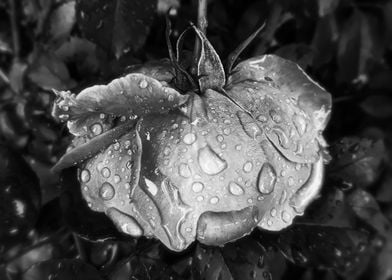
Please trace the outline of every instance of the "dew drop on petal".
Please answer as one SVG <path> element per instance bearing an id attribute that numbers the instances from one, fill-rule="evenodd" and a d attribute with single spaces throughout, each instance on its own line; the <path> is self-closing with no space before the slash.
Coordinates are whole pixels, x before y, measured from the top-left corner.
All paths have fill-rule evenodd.
<path id="1" fill-rule="evenodd" d="M 204 188 L 204 184 L 200 182 L 195 182 L 192 184 L 192 188 L 193 192 L 197 193 L 202 191 Z"/>
<path id="2" fill-rule="evenodd" d="M 200 195 L 201 196 L 199 196 L 195 199 L 198 199 L 196 200 L 200 202 L 204 200 L 204 197 Z"/>
<path id="3" fill-rule="evenodd" d="M 286 211 L 284 211 L 286 210 L 282 211 L 281 216 L 283 222 L 288 223 L 289 223 L 291 218 L 290 214 Z"/>
<path id="4" fill-rule="evenodd" d="M 270 113 L 270 115 L 272 119 L 275 123 L 280 123 L 282 120 L 281 116 L 274 110 L 271 110 Z"/>
<path id="5" fill-rule="evenodd" d="M 110 200 L 114 197 L 115 193 L 115 191 L 113 187 L 110 183 L 106 182 L 104 183 L 103 183 L 99 190 L 99 196 L 104 200 Z"/>
<path id="6" fill-rule="evenodd" d="M 225 169 L 227 168 L 227 162 L 224 160 L 217 154 L 208 146 L 205 146 L 199 150 L 198 157 L 198 161 L 199 165 L 203 172 L 209 175 L 215 175 L 221 172 Z"/>
<path id="7" fill-rule="evenodd" d="M 259 191 L 264 194 L 268 194 L 272 192 L 274 189 L 276 182 L 277 177 L 274 168 L 268 163 L 264 163 L 259 173 L 258 178 L 258 183 L 257 181 Z"/>
<path id="8" fill-rule="evenodd" d="M 273 217 L 275 217 L 277 213 L 277 212 L 276 208 L 272 208 L 270 211 L 270 215 Z"/>
<path id="9" fill-rule="evenodd" d="M 215 196 L 211 198 L 210 201 L 211 204 L 217 204 L 219 202 L 219 198 Z"/>
<path id="10" fill-rule="evenodd" d="M 120 176 L 116 174 L 115 176 L 114 174 L 114 181 L 115 183 L 119 183 L 121 181 L 121 177 Z"/>
<path id="11" fill-rule="evenodd" d="M 230 182 L 229 185 L 229 189 L 230 193 L 236 196 L 238 196 L 244 194 L 244 191 L 242 187 L 236 183 L 234 182 Z"/>
<path id="12" fill-rule="evenodd" d="M 216 135 L 218 136 L 216 137 L 218 142 L 223 142 L 224 138 L 223 135 L 219 134 L 220 135 Z"/>
<path id="13" fill-rule="evenodd" d="M 299 135 L 302 136 L 306 131 L 307 127 L 307 123 L 305 119 L 301 116 L 299 115 L 295 115 L 293 119 L 294 124 L 297 130 Z"/>
<path id="14" fill-rule="evenodd" d="M 244 164 L 243 168 L 244 172 L 248 173 L 252 171 L 253 167 L 253 166 L 252 162 L 248 161 Z"/>
<path id="15" fill-rule="evenodd" d="M 109 168 L 105 167 L 101 170 L 101 175 L 105 178 L 109 178 L 111 174 L 111 172 Z"/>
<path id="16" fill-rule="evenodd" d="M 189 145 L 193 144 L 196 140 L 196 135 L 193 133 L 189 133 L 185 135 L 183 139 L 184 143 L 188 145 Z"/>
<path id="17" fill-rule="evenodd" d="M 89 181 L 90 179 L 90 174 L 89 170 L 85 169 L 84 168 L 81 172 L 80 177 L 81 182 L 85 183 Z"/>
<path id="18" fill-rule="evenodd" d="M 192 175 L 191 172 L 189 165 L 185 163 L 181 163 L 178 168 L 179 175 L 185 178 L 189 178 Z"/>
<path id="19" fill-rule="evenodd" d="M 95 124 L 93 124 L 90 129 L 91 129 L 91 130 L 95 136 L 100 135 L 103 131 L 102 125 L 97 123 Z"/>
<path id="20" fill-rule="evenodd" d="M 143 89 L 147 88 L 148 84 L 148 82 L 146 80 L 142 79 L 139 84 L 139 87 Z"/>

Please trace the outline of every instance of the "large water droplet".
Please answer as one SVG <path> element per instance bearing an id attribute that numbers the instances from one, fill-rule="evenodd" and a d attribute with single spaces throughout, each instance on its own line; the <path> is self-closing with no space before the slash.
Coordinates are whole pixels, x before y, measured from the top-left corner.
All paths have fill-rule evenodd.
<path id="1" fill-rule="evenodd" d="M 272 208 L 270 211 L 270 213 L 271 217 L 275 217 L 277 213 L 277 212 L 276 208 Z"/>
<path id="2" fill-rule="evenodd" d="M 193 192 L 197 192 L 195 193 L 201 192 L 204 188 L 204 184 L 200 182 L 195 182 L 192 184 L 192 188 Z"/>
<path id="3" fill-rule="evenodd" d="M 253 167 L 253 166 L 252 162 L 248 161 L 244 164 L 243 168 L 244 172 L 248 173 L 252 171 Z"/>
<path id="4" fill-rule="evenodd" d="M 105 167 L 101 170 L 101 175 L 105 178 L 109 178 L 111 174 L 111 172 L 109 168 Z"/>
<path id="5" fill-rule="evenodd" d="M 113 187 L 110 183 L 106 182 L 105 183 L 104 182 L 99 190 L 99 196 L 104 200 L 110 200 L 114 197 L 115 193 L 115 191 Z"/>
<path id="6" fill-rule="evenodd" d="M 145 183 L 147 187 L 147 189 L 154 197 L 158 192 L 158 188 L 155 183 L 150 180 L 146 178 L 143 179 L 145 179 Z"/>
<path id="7" fill-rule="evenodd" d="M 266 194 L 267 194 L 271 193 L 274 189 L 276 182 L 277 177 L 274 168 L 268 163 L 264 163 L 259 173 L 258 180 L 258 189 L 261 193 Z"/>
<path id="8" fill-rule="evenodd" d="M 231 194 L 238 196 L 244 194 L 244 191 L 242 187 L 236 183 L 234 182 L 230 182 L 229 185 L 229 190 Z"/>
<path id="9" fill-rule="evenodd" d="M 80 180 L 84 183 L 87 183 L 90 179 L 90 174 L 89 170 L 85 169 L 84 168 L 81 172 L 80 176 Z"/>
<path id="10" fill-rule="evenodd" d="M 181 163 L 178 168 L 178 171 L 180 175 L 181 176 L 185 178 L 189 178 L 191 175 L 191 171 L 189 165 L 185 163 Z"/>
<path id="11" fill-rule="evenodd" d="M 196 135 L 193 133 L 189 133 L 185 135 L 183 139 L 184 143 L 189 145 L 193 144 L 196 140 Z"/>
<path id="12" fill-rule="evenodd" d="M 95 136 L 100 135 L 103 131 L 102 125 L 97 123 L 95 125 L 94 123 L 91 127 L 91 130 Z"/>
<path id="13" fill-rule="evenodd" d="M 237 117 L 238 117 L 243 128 L 247 135 L 253 139 L 255 139 L 261 136 L 262 134 L 262 132 L 260 128 L 247 113 L 240 111 L 237 112 Z"/>
<path id="14" fill-rule="evenodd" d="M 201 168 L 206 174 L 211 175 L 215 175 L 221 172 L 225 169 L 227 168 L 227 162 L 220 157 L 208 146 L 205 146 L 199 150 L 198 157 L 198 162 Z"/>

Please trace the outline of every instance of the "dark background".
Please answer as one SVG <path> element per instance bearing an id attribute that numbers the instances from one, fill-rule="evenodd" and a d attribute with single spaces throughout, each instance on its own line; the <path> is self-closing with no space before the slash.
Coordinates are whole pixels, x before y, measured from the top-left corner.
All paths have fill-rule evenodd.
<path id="1" fill-rule="evenodd" d="M 0 3 L 0 279 L 299 279 L 392 279 L 392 174 L 391 170 L 392 106 L 392 1 L 384 0 L 241 0 L 210 0 L 208 7 L 208 37 L 223 60 L 264 21 L 268 24 L 239 58 L 243 59 L 266 53 L 273 53 L 295 61 L 333 95 L 332 117 L 325 133 L 332 155 L 321 197 L 310 206 L 305 216 L 300 218 L 287 230 L 273 234 L 256 230 L 252 235 L 222 248 L 205 247 L 195 243 L 184 252 L 173 254 L 156 241 L 143 239 L 135 240 L 119 234 L 106 216 L 91 211 L 81 198 L 74 168 L 67 170 L 60 177 L 49 171 L 64 152 L 71 139 L 65 126 L 56 122 L 50 115 L 54 95 L 50 89 L 78 91 L 88 86 L 109 81 L 122 75 L 133 65 L 168 56 L 165 38 L 165 15 L 172 6 L 170 17 L 173 29 L 173 40 L 196 19 L 197 1 L 163 0 L 8 0 Z M 187 35 L 183 50 L 193 53 L 194 35 Z"/>

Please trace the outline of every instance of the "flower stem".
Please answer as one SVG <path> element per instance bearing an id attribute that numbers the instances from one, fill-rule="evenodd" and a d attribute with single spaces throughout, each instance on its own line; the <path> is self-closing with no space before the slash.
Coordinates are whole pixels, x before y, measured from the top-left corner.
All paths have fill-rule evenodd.
<path id="1" fill-rule="evenodd" d="M 207 24 L 208 26 L 207 17 L 207 5 L 208 0 L 198 0 L 198 5 L 197 26 L 203 34 L 206 34 Z M 196 37 L 195 42 L 195 46 L 193 56 L 193 65 L 191 71 L 193 75 L 197 74 L 197 64 L 200 51 L 201 47 L 201 43 L 197 36 Z"/>

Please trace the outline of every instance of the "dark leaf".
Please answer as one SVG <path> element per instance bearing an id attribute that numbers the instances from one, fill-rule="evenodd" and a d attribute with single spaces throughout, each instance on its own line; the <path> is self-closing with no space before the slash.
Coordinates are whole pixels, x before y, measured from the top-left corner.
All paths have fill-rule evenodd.
<path id="1" fill-rule="evenodd" d="M 48 90 L 55 88 L 59 90 L 63 90 L 71 88 L 75 86 L 75 81 L 71 78 L 68 70 L 66 65 L 55 55 L 51 53 L 47 52 L 42 52 L 28 70 L 28 74 L 27 75 L 31 81 L 32 81 L 42 88 Z"/>
<path id="2" fill-rule="evenodd" d="M 40 203 L 40 198 L 39 181 L 35 174 L 21 156 L 7 146 L 0 145 L 0 234 L 0 244 L 9 246 L 12 240 L 26 237 L 27 233 L 31 230 L 37 220 Z"/>
<path id="3" fill-rule="evenodd" d="M 386 152 L 384 144 L 382 140 L 375 142 L 371 140 L 354 137 L 350 138 L 343 138 L 342 140 L 331 147 L 331 153 L 333 160 L 329 168 L 328 176 L 333 180 L 339 182 L 351 183 L 358 187 L 363 188 L 369 187 L 371 185 L 377 180 L 381 172 L 382 164 L 385 159 Z"/>
<path id="4" fill-rule="evenodd" d="M 50 20 L 50 29 L 49 27 L 50 40 L 57 42 L 68 39 L 71 31 L 76 21 L 75 1 L 66 2 L 58 7 L 51 13 Z"/>
<path id="5" fill-rule="evenodd" d="M 156 12 L 157 0 L 118 0 L 114 1 L 108 0 L 77 0 L 77 20 L 79 25 L 86 37 L 99 45 L 108 51 L 113 53 L 117 58 L 121 57 L 125 52 L 138 50 L 144 45 Z"/>
<path id="6" fill-rule="evenodd" d="M 369 115 L 373 117 L 383 119 L 392 117 L 392 97 L 391 97 L 387 95 L 371 95 L 365 99 L 360 105 L 363 110 Z"/>
<path id="7" fill-rule="evenodd" d="M 26 280 L 36 280 L 49 279 L 68 280 L 72 279 L 75 280 L 98 280 L 102 279 L 97 270 L 93 267 L 79 260 L 70 260 L 65 259 L 61 260 L 50 260 L 42 262 L 35 264 L 26 271 L 21 279 Z"/>

